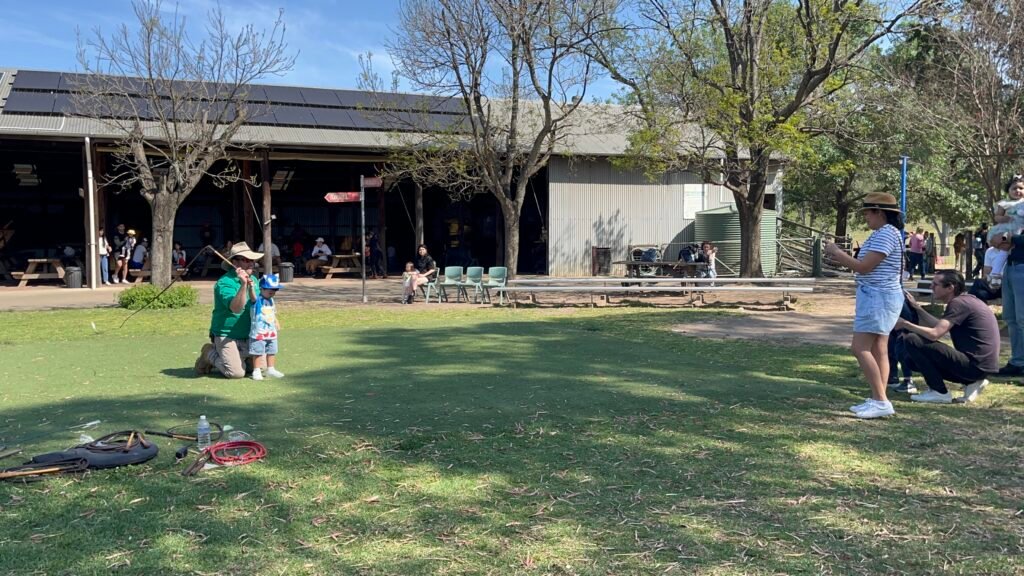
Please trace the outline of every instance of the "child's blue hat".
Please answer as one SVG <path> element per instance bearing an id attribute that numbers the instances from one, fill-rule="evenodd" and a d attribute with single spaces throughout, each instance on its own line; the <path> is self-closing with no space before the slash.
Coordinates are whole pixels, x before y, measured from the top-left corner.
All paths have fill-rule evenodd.
<path id="1" fill-rule="evenodd" d="M 259 283 L 261 289 L 278 290 L 282 287 L 278 275 L 272 273 L 270 274 L 265 274 L 260 280 L 260 285 Z"/>

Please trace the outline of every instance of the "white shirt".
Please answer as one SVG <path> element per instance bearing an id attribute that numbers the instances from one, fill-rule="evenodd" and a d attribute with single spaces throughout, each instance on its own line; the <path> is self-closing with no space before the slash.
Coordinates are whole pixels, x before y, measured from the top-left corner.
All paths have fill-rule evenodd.
<path id="1" fill-rule="evenodd" d="M 281 253 L 279 247 L 275 243 L 271 243 L 271 249 L 272 257 L 281 258 Z M 264 252 L 264 245 L 265 244 L 261 243 L 256 251 L 261 253 Z"/>
<path id="2" fill-rule="evenodd" d="M 1009 255 L 1008 251 L 998 249 L 994 247 L 989 247 L 985 252 L 984 266 L 991 268 L 988 279 L 990 284 L 994 287 L 1001 284 L 1001 278 Z"/>
<path id="3" fill-rule="evenodd" d="M 318 257 L 322 261 L 327 261 L 329 257 L 332 253 L 329 247 L 325 244 L 315 245 L 312 250 L 312 257 Z"/>

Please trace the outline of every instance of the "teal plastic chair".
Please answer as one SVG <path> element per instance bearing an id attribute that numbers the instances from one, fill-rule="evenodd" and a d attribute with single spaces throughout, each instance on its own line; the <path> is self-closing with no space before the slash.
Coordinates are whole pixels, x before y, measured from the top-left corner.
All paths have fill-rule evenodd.
<path id="1" fill-rule="evenodd" d="M 466 271 L 466 280 L 459 283 L 460 294 L 465 294 L 468 302 L 468 289 L 472 288 L 474 291 L 473 303 L 478 303 L 483 297 L 484 291 L 483 284 L 484 268 L 479 266 L 469 266 Z"/>
<path id="2" fill-rule="evenodd" d="M 441 296 L 438 287 L 438 275 L 436 270 L 427 283 L 420 286 L 421 291 L 424 296 L 425 303 L 429 303 L 432 292 L 437 298 L 439 304 L 441 300 Z"/>
<path id="3" fill-rule="evenodd" d="M 482 285 L 487 303 L 491 302 L 490 290 L 493 288 L 502 288 L 506 286 L 507 278 L 507 267 L 490 267 L 487 272 L 488 278 L 487 282 Z M 499 290 L 499 304 L 504 305 L 504 292 Z"/>
<path id="4" fill-rule="evenodd" d="M 463 269 L 461 266 L 445 266 L 443 279 L 440 279 L 436 282 L 439 296 L 439 303 L 442 298 L 447 302 L 448 301 L 447 288 L 454 288 L 458 296 L 463 289 L 460 285 L 462 281 Z"/>

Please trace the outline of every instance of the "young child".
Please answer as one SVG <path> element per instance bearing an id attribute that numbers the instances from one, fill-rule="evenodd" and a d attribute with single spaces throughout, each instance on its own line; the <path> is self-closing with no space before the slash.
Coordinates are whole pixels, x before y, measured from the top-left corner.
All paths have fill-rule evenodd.
<path id="1" fill-rule="evenodd" d="M 174 242 L 172 255 L 172 259 L 173 265 L 180 268 L 185 266 L 187 262 L 186 252 L 184 250 L 180 242 Z"/>
<path id="2" fill-rule="evenodd" d="M 1015 232 L 1024 228 L 1024 176 L 1020 175 L 1013 175 L 1005 187 L 1007 198 L 996 203 L 994 215 L 994 221 L 999 224 L 1011 224 Z"/>
<path id="3" fill-rule="evenodd" d="M 265 274 L 259 282 L 260 292 L 257 296 L 254 287 L 250 287 L 250 297 L 253 302 L 251 309 L 251 328 L 249 338 L 249 355 L 253 357 L 253 365 L 252 380 L 264 380 L 264 369 L 266 376 L 274 378 L 281 378 L 285 375 L 276 369 L 276 355 L 278 351 L 278 334 L 280 326 L 276 316 L 274 297 L 280 288 L 280 282 L 277 274 Z"/>
<path id="4" fill-rule="evenodd" d="M 717 278 L 716 261 L 716 257 L 718 249 L 711 242 L 705 241 L 702 246 L 702 250 L 707 264 L 707 277 L 712 279 Z M 714 286 L 714 282 L 709 285 Z"/>
<path id="5" fill-rule="evenodd" d="M 416 269 L 414 263 L 410 261 L 406 263 L 404 272 L 403 273 L 403 304 L 412 304 L 415 292 L 417 278 L 419 277 L 419 273 Z"/>

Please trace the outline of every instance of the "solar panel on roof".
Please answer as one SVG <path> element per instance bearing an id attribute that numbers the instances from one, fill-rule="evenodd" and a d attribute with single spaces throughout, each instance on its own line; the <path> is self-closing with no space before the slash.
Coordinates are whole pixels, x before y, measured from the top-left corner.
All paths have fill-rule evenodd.
<path id="1" fill-rule="evenodd" d="M 79 89 L 86 85 L 86 76 L 82 74 L 68 73 L 61 74 L 60 82 L 58 89 L 62 91 L 74 91 Z"/>
<path id="2" fill-rule="evenodd" d="M 353 128 L 353 122 L 348 111 L 340 109 L 314 108 L 311 111 L 317 126 L 327 128 Z"/>
<path id="3" fill-rule="evenodd" d="M 339 101 L 334 91 L 321 89 L 302 88 L 300 91 L 304 99 L 306 104 L 322 106 L 339 106 Z"/>
<path id="4" fill-rule="evenodd" d="M 68 115 L 75 115 L 76 107 L 72 99 L 71 95 L 67 94 L 59 93 L 54 96 L 56 97 L 53 112 L 57 114 Z"/>
<path id="5" fill-rule="evenodd" d="M 249 104 L 247 111 L 249 118 L 248 123 L 266 125 L 275 125 L 278 123 L 274 114 L 269 106 L 265 104 Z"/>
<path id="6" fill-rule="evenodd" d="M 271 102 L 287 104 L 306 104 L 302 96 L 300 89 L 292 87 L 276 86 L 266 85 L 262 87 L 267 96 L 267 100 Z"/>
<path id="7" fill-rule="evenodd" d="M 264 103 L 268 101 L 264 88 L 260 86 L 249 86 L 246 90 L 247 93 L 246 98 L 247 101 L 257 103 Z"/>
<path id="8" fill-rule="evenodd" d="M 345 90 L 334 91 L 336 96 L 340 102 L 342 106 L 351 107 L 365 107 L 367 108 L 375 106 L 374 102 L 377 98 L 372 94 L 364 92 Z"/>
<path id="9" fill-rule="evenodd" d="M 55 95 L 51 93 L 31 92 L 22 92 L 12 91 L 8 97 L 4 108 L 5 112 L 12 113 L 52 113 L 55 101 Z"/>
<path id="10" fill-rule="evenodd" d="M 26 70 L 17 72 L 14 78 L 13 89 L 57 90 L 59 85 L 61 74 L 56 72 L 46 72 Z"/>
<path id="11" fill-rule="evenodd" d="M 278 124 L 285 125 L 310 126 L 317 126 L 310 109 L 297 106 L 288 106 L 276 105 L 271 107 Z"/>
<path id="12" fill-rule="evenodd" d="M 358 129 L 378 129 L 387 127 L 387 123 L 379 114 L 366 110 L 350 110 L 349 114 L 352 119 L 352 123 L 351 128 Z"/>

